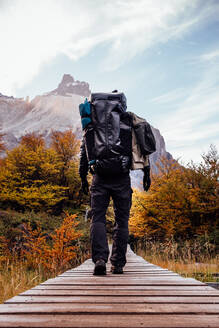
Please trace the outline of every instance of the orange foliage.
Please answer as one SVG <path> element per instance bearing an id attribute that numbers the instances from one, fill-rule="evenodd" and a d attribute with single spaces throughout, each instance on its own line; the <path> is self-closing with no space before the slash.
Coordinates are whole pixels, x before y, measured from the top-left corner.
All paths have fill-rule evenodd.
<path id="1" fill-rule="evenodd" d="M 24 145 L 29 149 L 35 152 L 36 152 L 37 148 L 46 146 L 45 145 L 45 142 L 42 135 L 34 132 L 27 134 L 22 137 L 20 145 Z"/>
<path id="2" fill-rule="evenodd" d="M 25 258 L 28 263 L 30 267 L 36 268 L 40 266 L 45 270 L 54 272 L 64 270 L 68 265 L 76 256 L 77 247 L 75 243 L 82 234 L 81 232 L 76 230 L 78 223 L 76 220 L 76 215 L 71 215 L 67 214 L 63 221 L 62 225 L 51 234 L 45 235 L 39 226 L 33 231 L 30 224 L 26 224 L 25 230 L 23 231 L 24 247 L 21 255 Z"/>
<path id="3" fill-rule="evenodd" d="M 147 237 L 162 238 L 187 238 L 199 234 L 209 233 L 218 227 L 219 222 L 219 158 L 215 148 L 211 146 L 209 153 L 203 156 L 204 162 L 198 165 L 191 164 L 186 168 L 181 165 L 176 161 L 161 160 L 161 164 L 159 174 L 153 175 L 152 184 L 149 193 L 135 191 L 133 197 L 133 205 L 131 210 L 130 225 L 130 231 L 135 236 L 141 238 Z"/>
<path id="4" fill-rule="evenodd" d="M 76 157 L 78 153 L 79 149 L 79 141 L 76 137 L 72 130 L 68 130 L 63 132 L 59 131 L 53 131 L 52 134 L 52 141 L 51 146 L 59 155 L 64 163 L 65 166 L 68 166 L 70 160 Z"/>

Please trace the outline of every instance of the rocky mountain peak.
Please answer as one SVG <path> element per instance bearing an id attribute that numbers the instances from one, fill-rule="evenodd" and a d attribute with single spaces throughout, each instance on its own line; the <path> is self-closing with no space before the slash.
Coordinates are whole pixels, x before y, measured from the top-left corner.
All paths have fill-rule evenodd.
<path id="1" fill-rule="evenodd" d="M 86 97 L 90 97 L 89 96 L 91 92 L 89 86 L 89 85 L 87 82 L 76 80 L 69 74 L 64 74 L 62 80 L 56 89 L 46 94 L 47 95 L 56 95 L 67 96 L 78 95 Z"/>
<path id="2" fill-rule="evenodd" d="M 68 83 L 73 83 L 74 82 L 74 78 L 69 74 L 64 74 L 61 82 L 59 85 L 59 86 L 66 85 Z"/>
<path id="3" fill-rule="evenodd" d="M 3 100 L 3 98 L 8 99 L 14 99 L 14 97 L 12 96 L 3 95 L 0 91 L 0 96 Z"/>

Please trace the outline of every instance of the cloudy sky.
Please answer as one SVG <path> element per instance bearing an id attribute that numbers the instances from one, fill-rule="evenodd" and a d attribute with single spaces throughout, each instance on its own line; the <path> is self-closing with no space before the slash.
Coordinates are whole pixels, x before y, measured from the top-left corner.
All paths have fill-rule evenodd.
<path id="1" fill-rule="evenodd" d="M 19 97 L 34 96 L 56 88 L 64 73 L 70 73 L 75 79 L 88 81 L 93 91 L 109 91 L 116 89 L 124 91 L 127 97 L 129 109 L 146 118 L 154 127 L 158 128 L 165 139 L 167 149 L 175 157 L 186 163 L 192 159 L 198 163 L 201 159 L 200 154 L 207 151 L 212 142 L 219 150 L 219 0 L 68 0 L 0 0 L 0 93 Z"/>

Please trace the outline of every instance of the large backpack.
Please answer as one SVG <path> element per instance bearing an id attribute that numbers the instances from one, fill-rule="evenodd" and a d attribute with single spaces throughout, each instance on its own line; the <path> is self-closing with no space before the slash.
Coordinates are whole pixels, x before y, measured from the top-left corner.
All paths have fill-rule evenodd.
<path id="1" fill-rule="evenodd" d="M 132 140 L 131 133 L 131 118 L 126 112 L 126 96 L 122 93 L 114 92 L 112 93 L 92 93 L 90 102 L 87 101 L 79 106 L 80 113 L 82 118 L 82 126 L 84 133 L 85 144 L 88 160 L 90 165 L 94 164 L 97 173 L 102 174 L 116 174 L 128 171 L 130 164 L 128 163 L 131 158 L 131 144 Z"/>

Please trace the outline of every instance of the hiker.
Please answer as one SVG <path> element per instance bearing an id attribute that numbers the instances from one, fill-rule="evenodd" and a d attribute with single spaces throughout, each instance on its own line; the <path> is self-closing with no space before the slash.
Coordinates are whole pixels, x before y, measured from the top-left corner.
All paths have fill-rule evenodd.
<path id="1" fill-rule="evenodd" d="M 106 213 L 110 199 L 112 196 L 115 219 L 115 223 L 113 229 L 113 239 L 112 252 L 110 258 L 112 274 L 122 274 L 126 261 L 126 253 L 129 234 L 128 227 L 128 223 L 131 204 L 132 192 L 129 173 L 130 169 L 133 164 L 133 131 L 132 126 L 135 119 L 134 114 L 126 111 L 126 96 L 122 93 L 118 93 L 116 90 L 111 93 L 95 93 L 91 94 L 91 102 L 86 101 L 79 106 L 80 112 L 82 119 L 83 136 L 80 153 L 80 164 L 79 171 L 82 183 L 82 191 L 87 195 L 89 191 L 87 176 L 89 170 L 94 175 L 90 189 L 91 211 L 91 225 L 90 230 L 91 242 L 92 260 L 95 264 L 93 275 L 106 275 L 106 266 L 109 256 L 109 250 L 106 229 Z M 144 173 L 143 184 L 144 190 L 148 190 L 150 186 L 150 171 L 149 160 L 144 158 L 143 163 L 141 163 Z M 135 153 L 135 160 L 140 162 L 139 156 Z"/>

